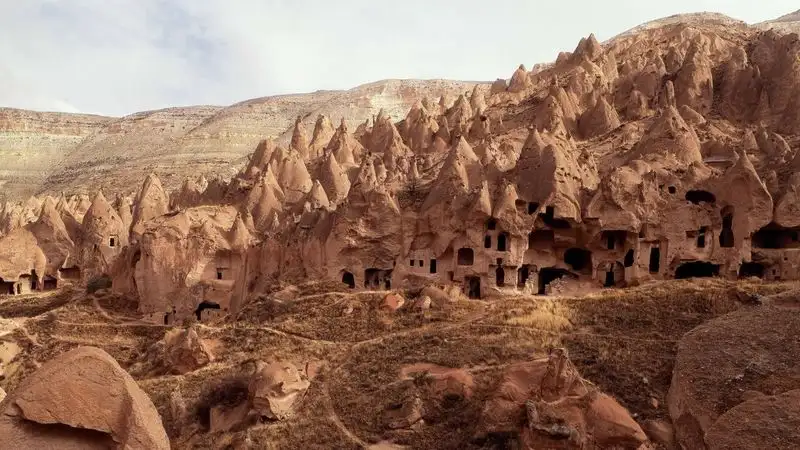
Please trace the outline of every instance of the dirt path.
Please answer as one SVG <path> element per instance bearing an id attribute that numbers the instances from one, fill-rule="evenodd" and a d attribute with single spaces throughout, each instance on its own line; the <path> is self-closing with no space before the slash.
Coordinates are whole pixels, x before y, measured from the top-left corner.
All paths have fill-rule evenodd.
<path id="1" fill-rule="evenodd" d="M 367 448 L 368 444 L 359 438 L 358 436 L 345 426 L 340 417 L 336 412 L 329 392 L 328 383 L 324 382 L 322 387 L 325 406 L 327 410 L 327 416 L 331 421 L 349 440 L 363 448 Z"/>

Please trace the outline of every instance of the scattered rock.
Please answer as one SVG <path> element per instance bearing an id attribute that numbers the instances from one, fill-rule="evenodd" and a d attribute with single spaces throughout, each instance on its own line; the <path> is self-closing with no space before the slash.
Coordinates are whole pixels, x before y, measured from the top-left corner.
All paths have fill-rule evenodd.
<path id="1" fill-rule="evenodd" d="M 405 299 L 399 294 L 393 293 L 384 297 L 383 304 L 383 308 L 388 310 L 392 312 L 396 311 L 402 307 L 405 303 Z"/>

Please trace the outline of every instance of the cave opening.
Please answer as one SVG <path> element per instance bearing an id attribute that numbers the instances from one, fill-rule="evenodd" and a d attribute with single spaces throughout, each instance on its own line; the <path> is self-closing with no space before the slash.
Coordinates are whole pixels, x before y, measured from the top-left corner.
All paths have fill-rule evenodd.
<path id="1" fill-rule="evenodd" d="M 501 233 L 498 235 L 497 244 L 497 250 L 503 252 L 507 251 L 508 243 L 508 233 Z"/>
<path id="2" fill-rule="evenodd" d="M 652 247 L 650 251 L 649 262 L 649 273 L 658 273 L 660 270 L 660 247 Z"/>
<path id="3" fill-rule="evenodd" d="M 474 264 L 474 251 L 470 248 L 460 248 L 457 253 L 457 259 L 458 265 L 463 266 L 468 266 Z"/>
<path id="4" fill-rule="evenodd" d="M 540 269 L 538 275 L 538 294 L 542 295 L 546 294 L 547 287 L 550 283 L 554 281 L 571 275 L 568 270 L 557 268 L 550 267 Z"/>
<path id="5" fill-rule="evenodd" d="M 505 285 L 505 271 L 502 266 L 498 266 L 495 272 L 496 276 L 496 285 L 499 287 L 504 287 Z"/>
<path id="6" fill-rule="evenodd" d="M 527 281 L 530 277 L 530 265 L 522 265 L 518 271 L 518 287 L 523 288 L 527 283 Z"/>
<path id="7" fill-rule="evenodd" d="M 368 289 L 378 289 L 382 286 L 387 290 L 391 288 L 391 281 L 392 269 L 386 270 L 375 268 L 366 268 L 364 275 L 364 287 Z"/>
<path id="8" fill-rule="evenodd" d="M 633 249 L 629 249 L 625 255 L 623 263 L 625 267 L 629 267 L 633 266 L 635 258 L 635 254 Z"/>
<path id="9" fill-rule="evenodd" d="M 676 270 L 675 275 L 675 279 L 704 278 L 713 277 L 719 275 L 720 266 L 704 261 L 693 261 L 681 264 Z"/>
<path id="10" fill-rule="evenodd" d="M 555 217 L 555 208 L 552 206 L 547 206 L 544 213 L 539 214 L 545 224 L 551 228 L 556 229 L 568 229 L 571 227 L 569 222 L 567 220 L 558 218 Z"/>
<path id="11" fill-rule="evenodd" d="M 752 237 L 752 244 L 754 248 L 772 249 L 795 248 L 800 247 L 800 241 L 798 238 L 798 229 L 782 227 L 773 222 L 758 230 Z"/>
<path id="12" fill-rule="evenodd" d="M 570 266 L 574 271 L 582 271 L 591 270 L 592 261 L 591 258 L 591 252 L 585 249 L 577 248 L 569 248 L 564 255 L 564 262 Z"/>
<path id="13" fill-rule="evenodd" d="M 221 308 L 219 304 L 214 302 L 206 301 L 208 300 L 203 300 L 198 306 L 194 313 L 198 321 L 200 321 L 202 317 L 202 312 L 208 309 L 220 310 Z"/>
<path id="14" fill-rule="evenodd" d="M 615 283 L 615 275 L 612 267 L 606 273 L 604 284 L 604 287 L 608 288 L 613 287 L 614 287 Z"/>
<path id="15" fill-rule="evenodd" d="M 467 294 L 470 299 L 481 299 L 481 282 L 480 278 L 475 276 L 470 277 L 465 277 L 465 285 L 467 292 Z"/>
<path id="16" fill-rule="evenodd" d="M 719 236 L 719 243 L 721 248 L 730 248 L 734 247 L 734 234 L 732 230 L 733 218 L 733 207 L 727 206 L 721 211 L 722 221 L 722 229 Z"/>
<path id="17" fill-rule="evenodd" d="M 754 262 L 747 262 L 742 264 L 741 265 L 738 274 L 739 279 L 743 279 L 753 277 L 763 278 L 765 274 L 766 269 L 763 264 Z"/>
<path id="18" fill-rule="evenodd" d="M 342 283 L 343 283 L 348 286 L 349 289 L 354 289 L 356 285 L 355 281 L 354 276 L 351 272 L 345 271 L 344 270 L 342 277 Z"/>
<path id="19" fill-rule="evenodd" d="M 694 204 L 707 203 L 712 204 L 716 202 L 716 198 L 713 193 L 707 191 L 699 190 L 690 190 L 686 192 L 685 197 L 686 200 Z"/>

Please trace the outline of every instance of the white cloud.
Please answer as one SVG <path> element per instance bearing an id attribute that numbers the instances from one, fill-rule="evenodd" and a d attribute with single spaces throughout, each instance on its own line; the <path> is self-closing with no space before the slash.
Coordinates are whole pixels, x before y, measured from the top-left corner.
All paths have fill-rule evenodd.
<path id="1" fill-rule="evenodd" d="M 627 0 L 548 2 L 517 0 L 408 1 L 395 3 L 369 1 L 253 0 L 0 0 L 0 105 L 39 109 L 77 110 L 85 112 L 121 115 L 148 109 L 191 104 L 225 104 L 271 94 L 345 88 L 384 78 L 439 78 L 487 80 L 508 76 L 519 63 L 531 64 L 554 59 L 559 51 L 573 49 L 579 38 L 593 31 L 603 40 L 647 20 L 682 12 L 712 9 L 751 22 L 773 18 L 797 8 L 795 1 L 777 0 L 766 2 L 707 0 L 676 0 L 665 4 Z"/>

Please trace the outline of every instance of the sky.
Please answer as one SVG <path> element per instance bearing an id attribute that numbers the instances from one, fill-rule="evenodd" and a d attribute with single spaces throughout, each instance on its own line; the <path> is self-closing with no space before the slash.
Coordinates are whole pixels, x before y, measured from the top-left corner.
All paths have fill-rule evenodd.
<path id="1" fill-rule="evenodd" d="M 256 97 L 330 89 L 348 89 L 358 85 L 387 78 L 451 79 L 485 81 L 509 77 L 518 65 L 553 61 L 560 50 L 572 51 L 581 37 L 593 32 L 602 41 L 649 20 L 680 13 L 704 11 L 720 12 L 750 23 L 773 19 L 798 9 L 797 0 L 672 0 L 666 3 L 637 0 L 489 0 L 405 0 L 396 2 L 345 0 L 0 0 L 0 106 L 50 111 L 77 112 L 120 116 L 146 110 L 200 104 L 226 105 Z"/>

